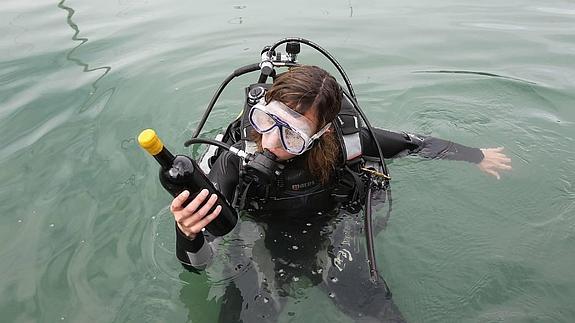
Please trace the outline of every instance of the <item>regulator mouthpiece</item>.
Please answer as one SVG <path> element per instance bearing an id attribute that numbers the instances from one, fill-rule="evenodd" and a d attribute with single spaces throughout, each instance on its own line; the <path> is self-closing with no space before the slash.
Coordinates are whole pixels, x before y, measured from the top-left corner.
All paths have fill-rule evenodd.
<path id="1" fill-rule="evenodd" d="M 262 153 L 258 152 L 254 154 L 250 154 L 247 160 L 246 167 L 245 165 L 246 174 L 255 181 L 261 184 L 265 184 L 273 182 L 282 172 L 285 166 L 277 161 L 278 158 L 269 150 L 265 149 Z"/>

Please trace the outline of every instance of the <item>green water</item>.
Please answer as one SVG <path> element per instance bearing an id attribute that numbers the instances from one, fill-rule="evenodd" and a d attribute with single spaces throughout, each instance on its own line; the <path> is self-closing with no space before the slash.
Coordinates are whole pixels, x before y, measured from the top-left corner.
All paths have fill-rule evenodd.
<path id="1" fill-rule="evenodd" d="M 505 147 L 514 167 L 499 180 L 481 173 L 476 166 L 460 162 L 420 160 L 416 156 L 390 162 L 394 208 L 386 230 L 376 238 L 378 264 L 393 291 L 395 302 L 410 322 L 572 322 L 575 318 L 575 259 L 573 252 L 575 245 L 575 5 L 569 1 L 407 1 L 219 1 L 198 3 L 178 0 L 28 1 L 3 0 L 0 6 L 0 314 L 2 322 L 210 322 L 217 317 L 220 294 L 208 275 L 195 276 L 184 271 L 174 257 L 173 224 L 167 209 L 170 199 L 157 183 L 155 163 L 138 148 L 134 139 L 141 129 L 153 126 L 173 150 L 198 156 L 199 152 L 183 148 L 217 86 L 234 68 L 257 61 L 262 47 L 288 35 L 309 38 L 326 48 L 340 61 L 353 83 L 361 104 L 375 126 L 432 135 L 477 147 Z M 280 322 L 348 322 L 323 292 L 310 287 L 289 301 Z M 222 130 L 238 112 L 244 86 L 256 78 L 248 76 L 232 82 L 206 126 L 209 137 Z M 330 67 L 319 55 L 304 47 L 299 61 Z M 428 71 L 466 71 L 474 73 L 440 73 Z"/>

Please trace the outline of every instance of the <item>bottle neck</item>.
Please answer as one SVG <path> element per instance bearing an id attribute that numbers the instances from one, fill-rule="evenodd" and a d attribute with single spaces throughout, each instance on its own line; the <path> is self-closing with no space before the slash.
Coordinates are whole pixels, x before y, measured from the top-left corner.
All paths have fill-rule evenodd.
<path id="1" fill-rule="evenodd" d="M 175 158 L 164 146 L 161 151 L 158 154 L 154 155 L 155 160 L 156 159 L 163 169 L 167 170 L 167 169 L 171 168 L 173 160 Z"/>

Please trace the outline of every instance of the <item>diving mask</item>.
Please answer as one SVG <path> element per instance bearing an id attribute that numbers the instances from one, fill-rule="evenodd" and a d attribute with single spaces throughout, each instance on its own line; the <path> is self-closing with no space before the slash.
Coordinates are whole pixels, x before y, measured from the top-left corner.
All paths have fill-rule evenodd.
<path id="1" fill-rule="evenodd" d="M 284 149 L 288 152 L 295 155 L 300 155 L 311 148 L 314 141 L 322 135 L 328 130 L 331 123 L 327 124 L 316 133 L 313 132 L 315 127 L 313 122 L 304 116 L 291 109 L 286 105 L 278 101 L 271 101 L 267 105 L 263 99 L 260 102 L 252 107 L 249 114 L 249 119 L 252 126 L 258 133 L 263 134 L 271 131 L 277 126 L 279 130 L 281 142 Z"/>

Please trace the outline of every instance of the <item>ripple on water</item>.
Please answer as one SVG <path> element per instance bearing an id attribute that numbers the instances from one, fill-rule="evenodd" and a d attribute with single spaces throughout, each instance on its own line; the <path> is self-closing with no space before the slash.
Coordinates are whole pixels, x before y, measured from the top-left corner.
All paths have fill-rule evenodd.
<path id="1" fill-rule="evenodd" d="M 542 12 L 555 14 L 560 15 L 575 15 L 575 9 L 569 8 L 562 8 L 544 7 L 533 7 L 530 9 Z"/>
<path id="2" fill-rule="evenodd" d="M 465 23 L 461 25 L 465 26 L 469 26 L 478 28 L 482 29 L 501 30 L 509 30 L 514 31 L 523 30 L 527 30 L 528 28 L 524 26 L 515 25 L 507 24 L 493 23 L 489 23 L 485 22 L 487 23 Z"/>
<path id="3" fill-rule="evenodd" d="M 53 116 L 41 124 L 32 129 L 29 129 L 28 132 L 14 139 L 8 144 L 0 148 L 0 160 L 3 160 L 8 157 L 19 151 L 29 147 L 45 136 L 47 134 L 53 130 L 58 128 L 67 122 L 73 114 L 73 109 L 67 109 Z"/>

